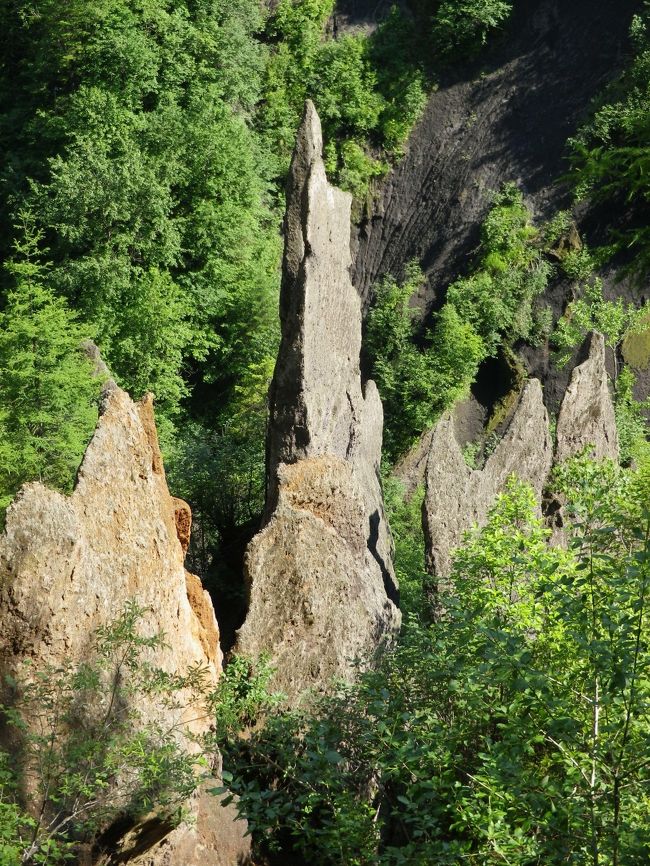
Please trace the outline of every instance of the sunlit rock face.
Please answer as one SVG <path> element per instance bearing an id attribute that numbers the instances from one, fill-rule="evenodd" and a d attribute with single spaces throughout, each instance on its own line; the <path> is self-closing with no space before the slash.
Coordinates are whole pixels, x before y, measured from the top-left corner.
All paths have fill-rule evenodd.
<path id="1" fill-rule="evenodd" d="M 440 578 L 449 575 L 454 551 L 462 543 L 464 533 L 474 525 L 483 526 L 498 494 L 503 491 L 509 476 L 515 475 L 532 486 L 539 500 L 551 466 L 553 451 L 548 414 L 544 405 L 541 385 L 538 380 L 530 380 L 525 385 L 507 430 L 482 469 L 471 469 L 466 463 L 454 429 L 454 419 L 452 414 L 445 415 L 436 426 L 431 439 L 426 475 L 425 498 L 423 510 L 428 570 Z"/>
<path id="2" fill-rule="evenodd" d="M 619 448 L 614 409 L 606 367 L 606 352 L 603 334 L 591 333 L 584 346 L 586 358 L 574 368 L 558 415 L 556 459 L 558 463 L 576 454 L 589 445 L 593 456 L 597 460 L 609 459 L 618 460 Z"/>
<path id="3" fill-rule="evenodd" d="M 0 540 L 0 583 L 3 603 L 0 612 L 0 645 L 4 665 L 17 667 L 26 656 L 45 664 L 82 654 L 94 630 L 119 616 L 127 601 L 136 600 L 145 610 L 142 627 L 151 633 L 164 632 L 168 647 L 160 650 L 157 665 L 180 672 L 197 663 L 203 663 L 215 683 L 221 668 L 217 625 L 209 598 L 195 586 L 198 579 L 185 576 L 183 549 L 177 534 L 175 504 L 167 488 L 150 398 L 135 404 L 125 392 L 113 386 L 104 398 L 103 412 L 83 460 L 73 494 L 69 498 L 37 483 L 26 484 L 8 510 L 6 531 Z M 188 595 L 188 579 L 193 591 Z"/>
<path id="4" fill-rule="evenodd" d="M 129 601 L 136 601 L 144 612 L 140 626 L 143 634 L 164 634 L 165 646 L 151 650 L 147 661 L 175 675 L 199 665 L 204 669 L 208 688 L 216 683 L 221 671 L 218 628 L 212 604 L 199 579 L 184 570 L 184 543 L 188 540 L 191 518 L 188 505 L 171 497 L 166 483 L 150 397 L 137 404 L 111 382 L 104 391 L 102 411 L 93 437 L 86 451 L 73 494 L 69 498 L 38 483 L 25 484 L 8 511 L 5 532 L 0 538 L 0 671 L 20 680 L 43 667 L 87 658 L 95 629 L 115 621 Z M 245 862 L 249 846 L 232 810 L 223 810 L 210 795 L 196 796 L 188 806 L 196 821 L 175 828 L 136 828 L 131 832 L 140 838 L 137 854 L 152 866 L 174 863 L 232 866 Z M 175 710 L 152 699 L 136 706 L 142 723 L 178 724 L 200 734 L 208 729 L 211 721 L 189 704 Z M 115 843 L 125 855 L 119 862 L 130 862 L 129 846 L 118 839 Z"/>
<path id="5" fill-rule="evenodd" d="M 423 513 L 428 568 L 432 574 L 443 578 L 450 573 L 454 550 L 462 543 L 464 533 L 473 525 L 483 526 L 498 493 L 502 492 L 509 476 L 514 475 L 531 485 L 541 506 L 543 493 L 546 489 L 545 511 L 552 534 L 550 543 L 564 545 L 562 498 L 554 494 L 550 473 L 552 467 L 586 449 L 597 460 L 610 459 L 617 460 L 619 455 L 615 416 L 606 366 L 605 343 L 602 334 L 591 333 L 585 342 L 582 353 L 583 359 L 573 370 L 559 411 L 555 449 L 550 436 L 548 415 L 544 405 L 541 385 L 536 378 L 527 382 L 505 435 L 480 471 L 467 467 L 455 432 L 453 414 L 446 414 L 422 441 L 428 443 L 429 455 L 425 473 L 426 491 Z"/>
<path id="6" fill-rule="evenodd" d="M 277 666 L 277 681 L 292 699 L 308 687 L 325 687 L 331 675 L 351 676 L 354 656 L 371 656 L 399 627 L 390 533 L 386 521 L 379 478 L 383 416 L 381 402 L 374 382 L 361 383 L 360 367 L 362 310 L 360 299 L 350 280 L 350 195 L 328 184 L 323 161 L 320 120 L 312 104 L 307 102 L 289 174 L 281 305 L 282 340 L 271 390 L 271 412 L 268 445 L 268 493 L 265 526 L 248 548 L 246 563 L 250 592 L 250 610 L 238 637 L 236 651 L 253 655 L 268 651 Z"/>

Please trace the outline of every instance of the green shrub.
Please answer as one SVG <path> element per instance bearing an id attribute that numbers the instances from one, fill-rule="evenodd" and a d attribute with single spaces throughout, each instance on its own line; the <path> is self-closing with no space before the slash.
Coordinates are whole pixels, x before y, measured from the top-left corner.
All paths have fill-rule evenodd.
<path id="1" fill-rule="evenodd" d="M 623 367 L 616 381 L 615 407 L 616 423 L 619 441 L 621 463 L 625 466 L 638 461 L 650 452 L 646 415 L 650 410 L 650 399 L 643 401 L 637 401 L 633 393 L 635 377 L 629 367 Z"/>
<path id="2" fill-rule="evenodd" d="M 1 709 L 17 743 L 10 770 L 6 756 L 0 766 L 0 820 L 10 821 L 8 845 L 19 848 L 21 864 L 57 863 L 70 857 L 77 843 L 94 839 L 95 834 L 120 816 L 140 817 L 152 813 L 178 822 L 180 808 L 205 774 L 205 761 L 193 751 L 191 736 L 182 722 L 182 711 L 187 705 L 205 710 L 206 692 L 204 673 L 200 668 L 189 669 L 185 675 L 173 676 L 145 661 L 145 653 L 162 646 L 162 635 L 143 636 L 139 630 L 144 609 L 131 601 L 115 621 L 98 629 L 83 661 L 67 658 L 57 667 L 49 666 L 33 671 L 27 667 L 18 681 L 8 682 L 14 698 Z M 14 792 L 30 790 L 29 817 L 16 816 Z M 139 707 L 161 712 L 161 722 L 143 720 Z"/>
<path id="3" fill-rule="evenodd" d="M 533 313 L 533 302 L 545 289 L 551 273 L 550 266 L 535 243 L 539 232 L 531 224 L 529 212 L 524 204 L 522 195 L 514 184 L 506 184 L 501 192 L 495 196 L 494 203 L 482 226 L 480 254 L 471 274 L 453 283 L 447 291 L 447 301 L 453 304 L 464 321 L 471 323 L 484 342 L 488 355 L 493 355 L 504 338 L 508 342 L 529 338 L 534 330 Z"/>
<path id="4" fill-rule="evenodd" d="M 442 0 L 432 18 L 434 46 L 444 55 L 475 51 L 486 42 L 489 33 L 504 23 L 510 15 L 513 3 L 508 0 Z"/>
<path id="5" fill-rule="evenodd" d="M 622 252 L 629 262 L 630 252 L 634 255 L 629 266 L 641 278 L 650 270 L 650 230 L 647 219 L 647 208 L 650 197 L 650 126 L 647 120 L 650 107 L 650 39 L 648 31 L 648 13 L 645 9 L 641 14 L 634 16 L 631 27 L 631 36 L 635 54 L 631 62 L 620 78 L 606 89 L 592 118 L 574 139 L 570 140 L 573 179 L 579 199 L 587 198 L 613 206 L 619 206 L 625 214 L 618 227 L 611 231 L 611 242 L 603 251 L 609 255 Z"/>
<path id="6" fill-rule="evenodd" d="M 389 460 L 394 460 L 410 446 L 419 433 L 423 431 L 447 408 L 467 394 L 484 354 L 483 344 L 471 325 L 462 321 L 452 304 L 446 304 L 438 315 L 426 349 L 419 349 L 415 343 L 415 310 L 409 306 L 410 297 L 421 286 L 422 274 L 417 266 L 410 265 L 403 285 L 389 278 L 383 281 L 377 290 L 375 304 L 368 318 L 365 349 L 372 362 L 372 373 L 381 394 L 385 412 L 384 451 Z"/>
<path id="7" fill-rule="evenodd" d="M 649 728 L 645 710 L 650 691 L 647 608 L 650 576 L 650 511 L 648 467 L 630 474 L 580 458 L 564 465 L 555 480 L 568 502 L 570 550 L 550 547 L 531 489 L 513 481 L 497 502 L 484 529 L 470 533 L 456 557 L 449 588 L 442 597 L 442 619 L 427 626 L 409 618 L 401 643 L 376 670 L 318 703 L 313 714 L 277 712 L 243 740 L 226 739 L 222 744 L 242 814 L 247 817 L 257 855 L 302 856 L 321 866 L 392 866 L 473 863 L 483 866 L 575 863 L 644 865 L 649 845 L 646 746 Z"/>
<path id="8" fill-rule="evenodd" d="M 577 281 L 584 282 L 592 275 L 594 268 L 594 261 L 592 256 L 587 248 L 583 248 L 578 250 L 570 250 L 562 257 L 561 266 L 564 273 L 571 279 Z"/>
<path id="9" fill-rule="evenodd" d="M 403 484 L 387 472 L 382 481 L 383 494 L 395 547 L 394 560 L 395 571 L 399 586 L 400 598 L 400 609 L 405 617 L 416 615 L 422 622 L 432 619 L 431 600 L 433 582 L 425 567 L 425 542 L 422 521 L 423 487 L 418 487 L 408 498 L 404 494 Z"/>
<path id="10" fill-rule="evenodd" d="M 605 301 L 602 292 L 602 281 L 598 278 L 594 278 L 584 287 L 582 296 L 569 304 L 551 337 L 551 341 L 556 351 L 556 363 L 561 367 L 567 363 L 590 331 L 596 331 L 603 334 L 607 346 L 615 350 L 637 314 L 631 305 L 626 305 L 621 298 L 616 301 Z"/>

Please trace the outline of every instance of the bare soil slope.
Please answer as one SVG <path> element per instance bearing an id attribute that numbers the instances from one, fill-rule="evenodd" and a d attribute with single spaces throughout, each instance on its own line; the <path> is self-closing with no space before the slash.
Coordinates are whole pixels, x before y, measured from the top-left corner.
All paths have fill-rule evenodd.
<path id="1" fill-rule="evenodd" d="M 566 169 L 565 140 L 576 130 L 591 100 L 624 62 L 631 16 L 642 5 L 636 0 L 518 0 L 509 33 L 489 59 L 460 78 L 446 82 L 433 94 L 410 140 L 407 155 L 388 178 L 374 213 L 360 226 L 355 283 L 366 300 L 374 280 L 387 272 L 398 276 L 407 261 L 418 258 L 427 274 L 429 284 L 422 302 L 431 307 L 440 298 L 448 282 L 466 269 L 466 257 L 477 244 L 479 226 L 489 204 L 491 191 L 510 179 L 520 184 L 536 214 L 542 216 L 561 204 L 566 192 L 556 180 Z"/>

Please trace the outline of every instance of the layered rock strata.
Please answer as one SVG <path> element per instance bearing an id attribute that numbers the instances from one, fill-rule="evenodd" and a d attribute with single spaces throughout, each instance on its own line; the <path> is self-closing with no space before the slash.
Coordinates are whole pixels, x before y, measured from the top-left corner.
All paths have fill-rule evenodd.
<path id="1" fill-rule="evenodd" d="M 269 652 L 277 667 L 276 683 L 293 699 L 310 686 L 323 687 L 332 675 L 350 676 L 354 657 L 371 654 L 382 641 L 390 639 L 399 626 L 391 539 L 385 515 L 379 478 L 383 416 L 381 402 L 374 382 L 361 383 L 360 364 L 362 311 L 360 299 L 350 280 L 350 223 L 351 196 L 328 184 L 323 161 L 320 120 L 311 102 L 306 104 L 288 180 L 284 262 L 280 306 L 282 340 L 271 389 L 271 412 L 268 443 L 268 491 L 265 527 L 252 541 L 246 555 L 246 572 L 250 590 L 250 608 L 236 644 L 236 651 L 250 655 Z"/>
<path id="2" fill-rule="evenodd" d="M 165 645 L 155 650 L 149 661 L 170 673 L 183 675 L 191 666 L 203 666 L 208 683 L 216 683 L 221 670 L 218 629 L 211 601 L 198 578 L 185 572 L 183 545 L 189 536 L 190 508 L 169 495 L 158 443 L 151 397 L 135 404 L 126 393 L 110 382 L 104 391 L 102 411 L 93 437 L 86 451 L 73 494 L 67 497 L 38 483 L 25 484 L 8 510 L 5 533 L 0 537 L 0 672 L 21 679 L 29 672 L 87 656 L 95 629 L 116 620 L 128 601 L 136 601 L 144 611 L 141 626 L 143 634 L 164 633 Z M 179 826 L 172 837 L 160 832 L 147 850 L 147 864 L 180 863 L 194 864 L 234 865 L 245 860 L 248 845 L 238 827 L 239 842 L 229 850 L 214 840 L 218 836 L 227 837 L 235 815 L 217 807 L 209 797 L 196 797 L 192 803 L 197 827 Z M 152 702 L 136 708 L 143 722 L 160 721 L 187 724 L 197 735 L 207 730 L 210 719 L 197 719 L 196 707 L 179 710 L 180 716 L 168 717 L 172 710 Z M 198 828 L 209 824 L 212 830 L 202 836 Z"/>

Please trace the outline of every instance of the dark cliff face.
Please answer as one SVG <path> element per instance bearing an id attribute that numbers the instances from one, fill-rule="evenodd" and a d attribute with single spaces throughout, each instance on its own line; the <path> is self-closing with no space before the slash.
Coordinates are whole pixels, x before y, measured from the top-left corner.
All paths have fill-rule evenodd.
<path id="1" fill-rule="evenodd" d="M 405 264 L 414 258 L 421 262 L 429 280 L 422 301 L 428 308 L 440 302 L 447 283 L 465 270 L 467 257 L 478 241 L 478 230 L 489 204 L 491 191 L 510 180 L 520 184 L 536 216 L 544 216 L 567 203 L 567 192 L 557 180 L 567 168 L 564 158 L 566 139 L 576 131 L 592 99 L 624 62 L 631 16 L 642 6 L 637 0 L 579 0 L 569 3 L 558 0 L 522 0 L 516 4 L 510 32 L 489 57 L 482 57 L 481 66 L 463 67 L 455 80 L 449 77 L 431 97 L 420 122 L 410 138 L 407 155 L 386 182 L 373 214 L 359 227 L 355 283 L 366 301 L 373 283 L 386 272 L 400 277 Z"/>

